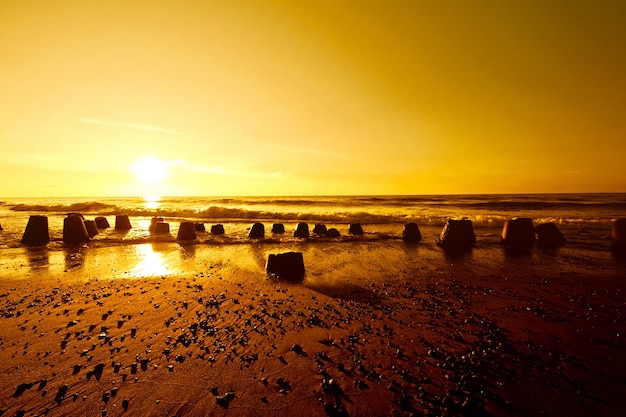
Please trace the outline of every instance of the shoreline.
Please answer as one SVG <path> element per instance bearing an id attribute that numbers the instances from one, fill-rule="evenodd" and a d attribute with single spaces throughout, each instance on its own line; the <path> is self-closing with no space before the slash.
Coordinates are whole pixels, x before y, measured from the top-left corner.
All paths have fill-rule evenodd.
<path id="1" fill-rule="evenodd" d="M 539 415 L 610 416 L 626 407 L 626 363 L 624 284 L 626 266 L 623 262 L 589 258 L 585 252 L 566 247 L 554 253 L 535 250 L 525 255 L 508 256 L 502 248 L 484 247 L 451 259 L 432 243 L 409 246 L 393 241 L 327 245 L 285 244 L 258 244 L 216 248 L 195 244 L 193 254 L 165 248 L 161 259 L 180 268 L 164 278 L 132 276 L 133 256 L 120 257 L 122 248 L 89 248 L 80 265 L 57 271 L 57 259 L 51 256 L 47 268 L 17 268 L 11 280 L 5 268 L 0 275 L 0 388 L 0 409 L 7 415 L 44 415 L 145 416 L 264 415 L 359 416 L 424 414 L 515 416 Z M 301 285 L 279 282 L 265 277 L 264 262 L 268 253 L 298 249 L 304 253 L 307 272 Z M 123 259 L 128 268 L 111 266 L 114 259 Z M 66 267 L 63 257 L 58 267 Z"/>

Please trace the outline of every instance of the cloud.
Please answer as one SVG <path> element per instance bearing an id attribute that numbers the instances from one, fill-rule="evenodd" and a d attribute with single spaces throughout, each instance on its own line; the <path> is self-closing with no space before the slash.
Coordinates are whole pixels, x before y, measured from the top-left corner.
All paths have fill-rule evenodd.
<path id="1" fill-rule="evenodd" d="M 110 127 L 115 127 L 138 130 L 156 133 L 179 136 L 188 136 L 186 133 L 180 132 L 152 125 L 140 123 L 132 122 L 121 122 L 110 120 L 104 119 L 82 118 L 77 120 L 84 124 L 98 125 Z"/>

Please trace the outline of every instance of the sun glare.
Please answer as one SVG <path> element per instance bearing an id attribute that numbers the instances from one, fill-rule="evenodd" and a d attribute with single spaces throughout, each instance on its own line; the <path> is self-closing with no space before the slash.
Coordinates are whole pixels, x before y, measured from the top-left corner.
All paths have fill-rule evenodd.
<path id="1" fill-rule="evenodd" d="M 161 197 L 156 195 L 145 195 L 144 197 L 143 195 L 144 203 L 145 207 L 149 209 L 157 209 L 160 205 L 160 203 Z"/>
<path id="2" fill-rule="evenodd" d="M 136 162 L 131 166 L 131 170 L 139 181 L 146 184 L 153 184 L 158 183 L 164 179 L 167 175 L 167 164 L 163 161 L 154 157 L 144 157 Z"/>

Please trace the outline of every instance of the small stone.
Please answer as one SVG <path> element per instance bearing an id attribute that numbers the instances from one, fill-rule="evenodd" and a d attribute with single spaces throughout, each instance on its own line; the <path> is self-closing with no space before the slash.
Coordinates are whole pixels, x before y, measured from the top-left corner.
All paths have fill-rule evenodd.
<path id="1" fill-rule="evenodd" d="M 302 346 L 299 345 L 294 343 L 291 347 L 290 350 L 294 352 L 299 355 L 301 355 L 303 354 L 303 350 Z"/>

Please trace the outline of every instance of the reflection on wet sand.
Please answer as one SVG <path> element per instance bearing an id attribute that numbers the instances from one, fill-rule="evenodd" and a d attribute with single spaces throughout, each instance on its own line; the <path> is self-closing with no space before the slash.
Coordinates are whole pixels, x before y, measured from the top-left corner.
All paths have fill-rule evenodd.
<path id="1" fill-rule="evenodd" d="M 196 253 L 196 245 L 192 243 L 186 243 L 180 242 L 178 243 L 179 247 L 179 253 L 181 261 L 185 261 L 194 258 Z"/>
<path id="2" fill-rule="evenodd" d="M 135 245 L 135 253 L 140 262 L 131 270 L 130 275 L 134 277 L 163 276 L 171 273 L 170 269 L 164 259 L 163 254 L 156 251 L 152 244 L 146 244 Z"/>
<path id="3" fill-rule="evenodd" d="M 64 256 L 64 260 L 65 270 L 67 270 L 83 266 L 84 260 L 82 250 L 84 249 L 80 246 L 68 245 L 63 247 Z"/>
<path id="4" fill-rule="evenodd" d="M 42 268 L 48 268 L 50 262 L 48 248 L 41 246 L 43 247 L 27 247 L 25 248 L 30 268 L 34 271 L 38 270 Z"/>

